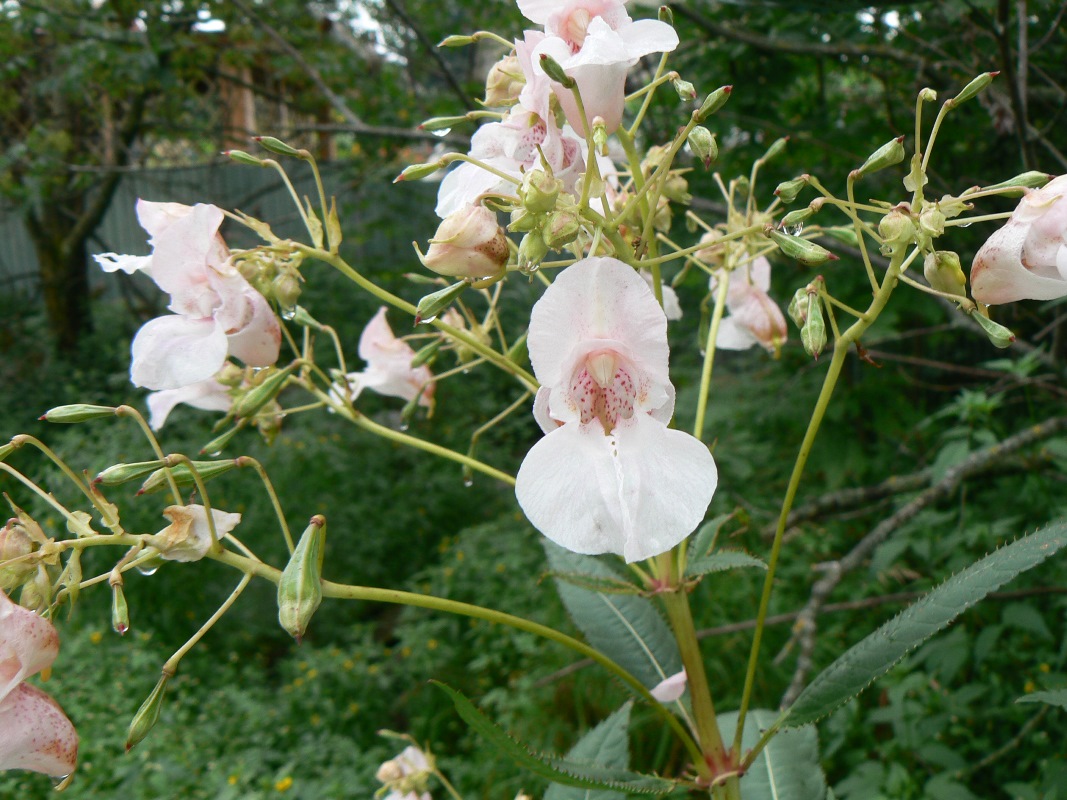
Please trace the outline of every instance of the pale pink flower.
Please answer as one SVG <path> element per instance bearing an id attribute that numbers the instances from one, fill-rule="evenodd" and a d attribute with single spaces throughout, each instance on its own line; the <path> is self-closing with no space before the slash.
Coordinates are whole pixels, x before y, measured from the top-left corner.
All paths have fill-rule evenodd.
<path id="1" fill-rule="evenodd" d="M 407 747 L 393 759 L 381 764 L 376 775 L 377 779 L 391 789 L 382 800 L 431 800 L 431 794 L 425 790 L 426 782 L 435 769 L 426 754 L 414 745 Z"/>
<path id="2" fill-rule="evenodd" d="M 163 515 L 171 520 L 171 524 L 156 534 L 147 537 L 147 542 L 160 551 L 160 556 L 164 559 L 182 562 L 189 562 L 201 560 L 210 549 L 212 544 L 211 529 L 208 522 L 207 510 L 203 505 L 190 504 L 183 506 L 172 505 L 164 509 Z M 213 508 L 211 512 L 211 518 L 214 523 L 216 535 L 220 541 L 241 522 L 241 514 L 221 511 Z"/>
<path id="3" fill-rule="evenodd" d="M 535 46 L 533 56 L 534 72 L 542 71 L 539 63 L 541 55 L 548 55 L 558 62 L 568 76 L 575 79 L 589 121 L 598 116 L 603 118 L 608 132 L 614 131 L 621 122 L 627 73 L 639 58 L 654 52 L 668 52 L 676 49 L 679 39 L 673 27 L 657 20 L 632 21 L 620 0 L 523 0 L 519 5 L 520 11 L 531 20 L 545 25 L 546 37 Z M 553 82 L 552 87 L 569 122 L 578 132 L 584 132 L 584 124 L 571 91 Z"/>
<path id="4" fill-rule="evenodd" d="M 720 349 L 743 350 L 758 344 L 771 352 L 777 352 L 787 338 L 788 328 L 781 310 L 768 294 L 770 287 L 770 262 L 764 257 L 761 256 L 729 273 L 726 306 L 729 315 L 721 320 L 715 345 Z M 714 292 L 723 273 L 719 270 L 712 275 L 711 288 Z"/>
<path id="5" fill-rule="evenodd" d="M 58 635 L 51 622 L 12 602 L 4 593 L 0 591 L 0 770 L 23 769 L 44 773 L 53 776 L 66 776 L 74 771 L 77 762 L 78 736 L 72 724 L 55 701 L 40 689 L 24 683 L 25 679 L 49 667 L 57 656 L 59 645 Z"/>
<path id="6" fill-rule="evenodd" d="M 509 257 L 508 240 L 502 227 L 498 224 L 496 213 L 483 206 L 465 206 L 448 215 L 439 226 L 422 261 L 428 269 L 445 276 L 467 278 L 481 278 L 502 273 Z"/>
<path id="7" fill-rule="evenodd" d="M 159 430 L 165 423 L 171 411 L 179 404 L 185 404 L 203 410 L 228 412 L 234 403 L 229 393 L 229 388 L 212 378 L 175 389 L 162 390 L 150 393 L 146 399 L 150 414 L 149 423 L 153 430 Z"/>
<path id="8" fill-rule="evenodd" d="M 685 669 L 668 677 L 663 680 L 650 690 L 651 695 L 657 700 L 662 703 L 668 703 L 678 700 L 684 694 L 687 683 L 687 674 Z"/>
<path id="9" fill-rule="evenodd" d="M 987 304 L 1001 304 L 1025 299 L 1052 300 L 1067 295 L 1067 179 L 1067 174 L 1056 178 L 1042 188 L 1028 192 L 1022 199 L 1006 224 L 989 238 L 976 254 L 970 274 L 972 295 L 975 300 Z"/>
<path id="10" fill-rule="evenodd" d="M 661 282 L 661 289 L 663 302 L 662 307 L 668 321 L 676 321 L 682 318 L 683 314 L 677 293 L 672 287 L 665 282 Z M 639 273 L 650 289 L 653 289 L 653 278 L 650 272 L 643 271 Z"/>
<path id="11" fill-rule="evenodd" d="M 541 168 L 542 153 L 556 177 L 563 181 L 565 191 L 571 192 L 584 169 L 583 141 L 570 129 L 559 130 L 551 114 L 545 119 L 521 105 L 514 106 L 502 122 L 482 125 L 472 138 L 469 156 L 520 181 L 524 171 Z M 445 176 L 439 188 L 436 212 L 442 219 L 467 206 L 476 205 L 482 196 L 488 194 L 516 195 L 517 185 L 476 164 L 462 162 Z"/>
<path id="12" fill-rule="evenodd" d="M 585 258 L 561 272 L 532 310 L 528 341 L 531 363 L 541 386 L 534 403 L 534 415 L 546 434 L 528 453 L 517 475 L 516 496 L 527 517 L 547 538 L 576 553 L 617 553 L 631 563 L 664 552 L 682 541 L 702 519 L 718 482 L 714 461 L 705 445 L 687 433 L 666 427 L 674 410 L 674 389 L 668 374 L 667 320 L 646 283 L 634 270 L 615 258 Z"/>
<path id="13" fill-rule="evenodd" d="M 230 354 L 252 367 L 270 366 L 278 359 L 281 334 L 279 324 L 267 300 L 256 291 L 229 261 L 229 251 L 218 232 L 225 215 L 216 206 L 200 204 L 191 207 L 175 203 L 155 203 L 139 199 L 136 208 L 141 225 L 149 234 L 154 253 L 149 257 L 121 256 L 112 253 L 94 256 L 105 270 L 144 271 L 172 298 L 168 308 L 175 313 L 148 321 L 139 331 L 132 344 L 131 381 L 136 385 L 158 390 L 175 389 L 203 381 L 216 374 Z"/>
<path id="14" fill-rule="evenodd" d="M 386 307 L 382 306 L 365 328 L 361 335 L 358 347 L 358 354 L 368 365 L 363 371 L 350 373 L 346 376 L 350 393 L 353 400 L 366 388 L 383 395 L 395 397 L 410 401 L 418 397 L 418 404 L 427 407 L 432 407 L 435 386 L 432 373 L 426 365 L 412 367 L 411 363 L 415 355 L 414 350 L 404 341 L 395 336 L 386 319 Z"/>

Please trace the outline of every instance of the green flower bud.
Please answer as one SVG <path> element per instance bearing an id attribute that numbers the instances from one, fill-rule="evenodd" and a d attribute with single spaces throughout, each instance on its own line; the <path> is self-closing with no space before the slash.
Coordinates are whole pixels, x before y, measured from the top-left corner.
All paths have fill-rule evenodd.
<path id="1" fill-rule="evenodd" d="M 540 232 L 532 231 L 525 234 L 518 247 L 518 264 L 520 269 L 527 270 L 538 265 L 548 253 L 549 248 Z"/>
<path id="2" fill-rule="evenodd" d="M 775 140 L 765 153 L 759 160 L 761 162 L 765 162 L 774 158 L 783 152 L 788 142 L 790 137 L 786 136 Z"/>
<path id="3" fill-rule="evenodd" d="M 40 613 L 47 609 L 52 599 L 52 585 L 47 571 L 43 565 L 37 565 L 34 577 L 23 585 L 19 600 L 19 604 L 24 607 Z"/>
<path id="4" fill-rule="evenodd" d="M 668 174 L 663 186 L 663 196 L 669 200 L 683 205 L 687 205 L 692 201 L 692 196 L 688 191 L 688 182 L 681 174 L 675 173 Z"/>
<path id="5" fill-rule="evenodd" d="M 530 213 L 524 208 L 516 208 L 511 213 L 508 227 L 508 231 L 515 232 L 527 232 L 537 229 L 543 222 L 542 215 Z"/>
<path id="6" fill-rule="evenodd" d="M 449 35 L 438 44 L 438 47 L 455 47 L 466 46 L 472 44 L 476 41 L 475 37 L 468 35 Z"/>
<path id="7" fill-rule="evenodd" d="M 854 176 L 858 178 L 872 173 L 882 169 L 902 162 L 905 157 L 905 151 L 903 145 L 904 135 L 891 140 L 872 153 L 860 168 L 854 171 Z"/>
<path id="8" fill-rule="evenodd" d="M 281 576 L 278 587 L 279 622 L 287 632 L 300 642 L 313 615 L 321 603 L 322 597 L 321 577 L 324 552 L 326 519 L 319 514 L 310 520 Z"/>
<path id="9" fill-rule="evenodd" d="M 441 340 L 437 339 L 417 351 L 411 361 L 410 366 L 414 369 L 425 364 L 430 363 L 434 360 L 442 344 Z M 421 399 L 421 395 L 415 399 Z"/>
<path id="10" fill-rule="evenodd" d="M 264 160 L 256 157 L 246 152 L 239 150 L 227 150 L 221 154 L 236 162 L 254 166 L 264 166 Z"/>
<path id="11" fill-rule="evenodd" d="M 565 73 L 562 67 L 557 61 L 547 54 L 544 53 L 540 55 L 540 64 L 542 69 L 550 79 L 561 84 L 566 89 L 572 89 L 576 87 L 576 81 Z"/>
<path id="12" fill-rule="evenodd" d="M 924 261 L 924 275 L 932 288 L 945 293 L 961 297 L 966 297 L 966 287 L 967 279 L 961 267 L 960 257 L 955 253 L 950 251 L 936 251 L 926 255 Z"/>
<path id="13" fill-rule="evenodd" d="M 323 324 L 314 319 L 306 309 L 300 306 L 296 306 L 292 311 L 291 321 L 296 324 L 317 331 L 325 330 Z"/>
<path id="14" fill-rule="evenodd" d="M 850 225 L 847 226 L 836 226 L 823 229 L 823 233 L 840 242 L 849 246 L 858 247 L 858 238 L 854 227 Z"/>
<path id="15" fill-rule="evenodd" d="M 221 451 L 237 433 L 241 428 L 236 426 L 211 440 L 201 448 L 201 454 L 218 455 Z"/>
<path id="16" fill-rule="evenodd" d="M 606 126 L 606 122 L 603 117 L 598 115 L 593 117 L 592 123 L 592 137 L 595 149 L 597 153 L 603 154 L 607 153 L 608 133 Z M 590 170 L 586 172 L 585 178 L 588 180 L 594 173 Z M 599 197 L 603 192 L 598 192 L 592 196 Z"/>
<path id="17" fill-rule="evenodd" d="M 688 137 L 688 144 L 693 153 L 703 164 L 706 170 L 718 159 L 718 146 L 714 135 L 706 128 L 702 126 L 694 126 Z"/>
<path id="18" fill-rule="evenodd" d="M 123 635 L 129 630 L 130 626 L 129 612 L 127 602 L 124 595 L 122 583 L 118 582 L 112 584 L 113 595 L 112 614 L 112 626 L 116 633 Z"/>
<path id="19" fill-rule="evenodd" d="M 167 685 L 171 676 L 164 672 L 148 697 L 136 713 L 129 727 L 125 747 L 127 753 L 145 738 L 158 721 L 159 716 Z"/>
<path id="20" fill-rule="evenodd" d="M 547 213 L 553 210 L 563 186 L 562 182 L 544 170 L 534 169 L 525 174 L 517 192 L 524 208 L 532 214 L 540 214 Z"/>
<path id="21" fill-rule="evenodd" d="M 9 455 L 21 446 L 13 441 L 0 447 L 0 462 L 5 461 Z"/>
<path id="22" fill-rule="evenodd" d="M 668 5 L 661 5 L 658 10 L 658 19 L 661 21 L 673 26 L 674 22 L 673 12 Z"/>
<path id="23" fill-rule="evenodd" d="M 680 78 L 676 78 L 671 82 L 681 101 L 690 101 L 696 99 L 696 89 L 692 83 Z"/>
<path id="24" fill-rule="evenodd" d="M 525 77 L 522 71 L 517 57 L 513 55 L 508 55 L 496 62 L 490 69 L 486 79 L 486 88 L 484 104 L 489 107 L 498 107 L 514 105 L 526 83 Z"/>
<path id="25" fill-rule="evenodd" d="M 802 287 L 797 289 L 787 309 L 787 314 L 797 326 L 798 328 L 802 328 L 807 318 L 808 308 L 808 291 L 806 287 Z"/>
<path id="26" fill-rule="evenodd" d="M 797 209 L 783 216 L 778 225 L 783 228 L 787 228 L 801 224 L 814 215 L 815 210 L 810 207 Z"/>
<path id="27" fill-rule="evenodd" d="M 929 87 L 920 90 L 918 97 L 922 102 L 934 102 L 937 98 L 937 92 Z"/>
<path id="28" fill-rule="evenodd" d="M 302 291 L 301 280 L 291 272 L 284 272 L 275 277 L 271 285 L 271 293 L 282 309 L 290 309 L 296 305 Z"/>
<path id="29" fill-rule="evenodd" d="M 986 192 L 1008 189 L 1040 188 L 1046 185 L 1054 176 L 1042 172 L 1034 171 L 1028 171 L 1012 178 L 1006 181 L 982 188 L 981 191 Z"/>
<path id="30" fill-rule="evenodd" d="M 732 85 L 727 85 L 720 88 L 709 94 L 699 109 L 693 113 L 693 118 L 696 122 L 701 123 L 709 116 L 715 113 L 722 108 L 729 99 L 732 89 Z"/>
<path id="31" fill-rule="evenodd" d="M 204 482 L 224 474 L 237 467 L 238 463 L 236 459 L 200 461 L 192 461 L 191 465 Z M 150 474 L 142 485 L 137 494 L 148 494 L 167 488 L 166 469 L 160 468 Z M 169 468 L 171 477 L 179 488 L 186 488 L 196 484 L 189 464 L 183 462 Z"/>
<path id="32" fill-rule="evenodd" d="M 296 149 L 284 142 L 274 137 L 266 136 L 257 136 L 252 139 L 260 144 L 263 148 L 276 154 L 299 157 L 307 153 Z"/>
<path id="33" fill-rule="evenodd" d="M 918 223 L 919 231 L 924 235 L 931 238 L 937 238 L 943 234 L 946 219 L 945 215 L 936 203 L 929 203 L 925 205 L 920 213 Z"/>
<path id="34" fill-rule="evenodd" d="M 566 245 L 574 241 L 577 237 L 581 228 L 577 217 L 573 212 L 561 210 L 550 215 L 542 230 L 542 237 L 546 245 L 553 250 L 558 252 Z"/>
<path id="35" fill-rule="evenodd" d="M 779 184 L 775 189 L 774 193 L 783 203 L 788 204 L 793 202 L 799 194 L 801 190 L 807 186 L 810 179 L 808 175 L 803 175 L 794 179 Z"/>
<path id="36" fill-rule="evenodd" d="M 884 242 L 880 249 L 883 255 L 890 256 L 894 252 L 911 244 L 915 237 L 916 229 L 910 214 L 910 210 L 899 207 L 893 209 L 879 221 L 878 231 Z"/>
<path id="37" fill-rule="evenodd" d="M 116 408 L 95 405 L 81 404 L 72 404 L 52 408 L 38 419 L 55 423 L 70 424 L 83 422 L 106 417 L 115 416 Z"/>
<path id="38" fill-rule="evenodd" d="M 239 419 L 253 417 L 262 407 L 275 398 L 284 387 L 295 365 L 291 365 L 283 369 L 275 371 L 249 390 L 238 400 L 234 403 L 233 414 Z"/>
<path id="39" fill-rule="evenodd" d="M 779 248 L 785 255 L 807 266 L 817 266 L 828 261 L 838 260 L 838 256 L 817 244 L 808 240 L 779 231 L 771 227 L 765 233 Z"/>
<path id="40" fill-rule="evenodd" d="M 468 121 L 468 117 L 464 116 L 449 116 L 447 117 L 436 117 L 428 119 L 421 123 L 418 127 L 419 129 L 432 132 L 442 130 L 447 131 L 456 125 Z"/>
<path id="41" fill-rule="evenodd" d="M 404 169 L 393 181 L 394 183 L 411 180 L 418 180 L 430 176 L 446 165 L 440 161 L 411 165 Z"/>
<path id="42" fill-rule="evenodd" d="M 952 106 L 960 104 L 972 98 L 989 86 L 994 78 L 999 75 L 999 71 L 980 74 L 969 83 L 953 98 L 946 103 Z"/>
<path id="43" fill-rule="evenodd" d="M 425 296 L 419 300 L 416 311 L 415 324 L 431 322 L 453 303 L 456 298 L 471 285 L 466 281 L 461 281 Z"/>
<path id="44" fill-rule="evenodd" d="M 816 294 L 809 295 L 807 318 L 801 329 L 800 336 L 805 352 L 817 360 L 827 343 L 827 336 L 821 304 L 821 298 Z"/>
<path id="45" fill-rule="evenodd" d="M 1009 329 L 993 321 L 976 310 L 972 310 L 970 313 L 973 319 L 980 325 L 993 345 L 998 348 L 1003 349 L 1009 347 L 1016 337 Z"/>
<path id="46" fill-rule="evenodd" d="M 140 479 L 161 468 L 164 462 L 159 460 L 144 462 L 120 463 L 105 469 L 94 478 L 93 483 L 108 486 L 120 485 L 129 481 Z"/>
<path id="47" fill-rule="evenodd" d="M 7 563 L 26 556 L 33 552 L 33 541 L 18 520 L 10 519 L 0 532 L 0 565 L 0 590 L 7 592 L 21 585 L 37 569 L 37 565 L 28 559 L 12 563 Z"/>

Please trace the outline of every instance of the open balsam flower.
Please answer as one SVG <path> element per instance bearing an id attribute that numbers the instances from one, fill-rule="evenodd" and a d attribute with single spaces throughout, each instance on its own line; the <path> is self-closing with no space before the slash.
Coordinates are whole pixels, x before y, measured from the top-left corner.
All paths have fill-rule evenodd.
<path id="1" fill-rule="evenodd" d="M 757 344 L 776 355 L 787 337 L 788 330 L 785 318 L 781 310 L 768 294 L 770 287 L 770 263 L 766 257 L 759 256 L 747 265 L 739 267 L 728 274 L 726 308 L 729 314 L 721 320 L 715 344 L 716 348 L 732 350 L 745 350 Z M 715 291 L 724 273 L 721 269 L 714 272 L 711 279 L 711 291 Z"/>
<path id="2" fill-rule="evenodd" d="M 217 373 L 230 354 L 252 367 L 272 366 L 279 356 L 281 329 L 269 304 L 231 264 L 229 251 L 218 232 L 224 218 L 222 210 L 212 205 L 198 204 L 194 206 L 138 200 L 137 211 L 139 222 L 149 235 L 154 252 L 148 257 L 124 256 L 110 253 L 94 256 L 105 271 L 145 272 L 172 299 L 168 307 L 174 313 L 151 320 L 139 330 L 132 344 L 131 380 L 135 385 L 158 390 L 176 389 L 207 380 Z"/>
<path id="3" fill-rule="evenodd" d="M 1028 192 L 1023 198 L 1007 223 L 987 240 L 975 257 L 971 271 L 971 290 L 974 300 L 987 304 L 1000 304 L 1026 299 L 1049 300 L 1067 296 L 1067 174 L 1056 178 L 1042 188 Z"/>
<path id="4" fill-rule="evenodd" d="M 407 342 L 395 336 L 386 318 L 386 307 L 382 305 L 361 334 L 357 353 L 368 364 L 364 371 L 350 373 L 346 376 L 351 397 L 354 401 L 365 388 L 382 395 L 401 398 L 410 402 L 418 397 L 418 405 L 432 409 L 435 386 L 432 373 L 426 365 L 411 366 L 416 354 Z"/>
<path id="5" fill-rule="evenodd" d="M 654 556 L 680 543 L 702 520 L 717 483 L 716 465 L 706 446 L 691 435 L 666 427 L 674 411 L 674 389 L 668 374 L 667 319 L 646 283 L 633 269 L 617 259 L 593 257 L 578 262 L 561 272 L 532 310 L 528 341 L 531 364 L 542 386 L 535 399 L 534 415 L 547 435 L 532 448 L 521 465 L 516 482 L 516 497 L 530 521 L 548 538 L 571 551 L 585 554 L 616 553 L 631 562 Z"/>
<path id="6" fill-rule="evenodd" d="M 44 773 L 55 777 L 66 776 L 74 771 L 77 761 L 78 738 L 74 727 L 57 703 L 46 693 L 24 682 L 29 677 L 48 668 L 58 655 L 59 639 L 54 626 L 47 620 L 11 601 L 4 592 L 0 592 L 0 770 L 21 769 Z"/>

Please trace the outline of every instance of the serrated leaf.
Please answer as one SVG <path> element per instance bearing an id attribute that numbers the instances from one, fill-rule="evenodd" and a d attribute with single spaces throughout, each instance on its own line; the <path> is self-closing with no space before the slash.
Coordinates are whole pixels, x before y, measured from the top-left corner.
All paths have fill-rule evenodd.
<path id="1" fill-rule="evenodd" d="M 628 701 L 619 709 L 583 736 L 568 752 L 566 758 L 571 761 L 593 763 L 608 767 L 626 769 L 629 765 L 629 747 L 628 730 L 632 701 Z M 583 789 L 552 784 L 545 795 L 543 800 L 625 800 L 624 794 L 611 790 Z"/>
<path id="2" fill-rule="evenodd" d="M 694 577 L 705 574 L 739 568 L 755 567 L 767 570 L 767 565 L 762 560 L 741 551 L 727 550 L 721 550 L 705 557 L 688 561 L 685 573 L 687 577 Z"/>
<path id="3" fill-rule="evenodd" d="M 712 549 L 723 525 L 735 515 L 731 513 L 717 516 L 703 524 L 693 536 L 690 542 L 687 558 L 693 560 L 699 559 L 708 555 Z"/>
<path id="4" fill-rule="evenodd" d="M 1067 544 L 1067 523 L 1061 522 L 1002 547 L 946 581 L 847 651 L 815 678 L 780 719 L 781 724 L 792 727 L 815 721 L 829 713 L 850 698 L 858 694 L 877 678 L 884 674 L 910 651 L 942 629 L 965 610 L 1021 573 L 1041 563 Z"/>
<path id="5" fill-rule="evenodd" d="M 627 770 L 570 760 L 549 754 L 539 753 L 506 732 L 486 717 L 461 693 L 438 681 L 431 681 L 450 696 L 460 716 L 476 731 L 498 749 L 532 772 L 554 782 L 573 787 L 649 795 L 666 794 L 675 788 L 674 782 L 657 776 L 645 775 Z"/>
<path id="6" fill-rule="evenodd" d="M 643 590 L 637 585 L 617 577 L 605 577 L 579 572 L 570 572 L 548 571 L 545 576 L 551 577 L 583 589 L 611 594 L 640 594 Z"/>
<path id="7" fill-rule="evenodd" d="M 1033 692 L 1020 697 L 1014 702 L 1018 703 L 1045 703 L 1067 709 L 1067 688 L 1055 690 Z"/>
<path id="8" fill-rule="evenodd" d="M 611 658 L 650 688 L 682 669 L 681 659 L 676 642 L 667 624 L 651 601 L 646 598 L 592 591 L 557 580 L 557 589 L 564 604 L 575 623 L 585 636 L 589 644 Z M 611 569 L 596 559 L 571 553 L 545 540 L 545 546 L 551 569 L 562 572 L 579 573 L 605 579 L 618 578 Z"/>
<path id="9" fill-rule="evenodd" d="M 740 784 L 741 793 L 745 800 L 825 800 L 828 790 L 819 759 L 817 731 L 814 726 L 808 725 L 793 730 L 778 732 L 760 753 L 742 778 Z M 742 752 L 749 750 L 758 742 L 763 731 L 774 723 L 778 713 L 767 710 L 751 710 L 746 714 L 742 742 Z M 732 738 L 737 724 L 737 712 L 729 712 L 716 716 L 720 729 L 728 738 Z"/>

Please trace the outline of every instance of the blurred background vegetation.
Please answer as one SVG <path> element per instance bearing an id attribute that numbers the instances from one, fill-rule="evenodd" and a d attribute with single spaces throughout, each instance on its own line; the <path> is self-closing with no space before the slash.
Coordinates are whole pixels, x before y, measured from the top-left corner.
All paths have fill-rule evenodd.
<path id="1" fill-rule="evenodd" d="M 311 149 L 327 164 L 328 184 L 344 210 L 345 256 L 367 275 L 412 300 L 423 292 L 402 276 L 418 267 L 408 243 L 432 236 L 434 185 L 389 186 L 398 170 L 443 146 L 465 151 L 470 128 L 438 137 L 416 130 L 419 120 L 469 109 L 496 49 L 434 49 L 443 36 L 488 28 L 510 37 L 526 27 L 511 3 L 451 0 L 110 2 L 4 0 L 0 30 L 0 227 L 0 417 L 8 433 L 32 432 L 89 473 L 146 455 L 134 426 L 115 422 L 56 429 L 34 421 L 48 407 L 67 402 L 142 403 L 128 382 L 128 341 L 164 304 L 155 288 L 94 272 L 88 253 L 146 251 L 129 203 L 147 185 L 153 200 L 201 201 L 274 215 L 266 173 L 225 162 L 221 149 L 252 149 L 250 135 L 270 134 Z M 130 754 L 121 753 L 128 721 L 157 680 L 159 667 L 232 590 L 234 574 L 203 563 L 192 569 L 173 565 L 127 582 L 133 629 L 123 640 L 110 631 L 108 592 L 88 590 L 62 629 L 63 649 L 48 686 L 82 733 L 81 765 L 69 797 L 306 798 L 369 796 L 376 767 L 397 748 L 375 732 L 390 727 L 429 743 L 466 797 L 506 798 L 545 787 L 480 747 L 427 679 L 439 678 L 476 697 L 494 717 L 539 747 L 564 751 L 582 729 L 616 708 L 625 692 L 563 651 L 521 634 L 413 610 L 326 602 L 300 647 L 277 628 L 271 587 L 255 585 L 182 664 L 156 730 Z M 1063 303 L 1020 303 L 996 311 L 1019 339 L 1002 353 L 932 299 L 899 295 L 864 344 L 877 365 L 853 360 L 811 460 L 776 597 L 765 654 L 781 649 L 825 562 L 841 559 L 881 525 L 886 534 L 827 595 L 811 653 L 788 650 L 762 673 L 758 703 L 775 707 L 793 678 L 799 654 L 820 667 L 922 591 L 1004 541 L 1063 514 L 1067 438 L 1057 433 L 1065 392 Z M 833 189 L 880 143 L 913 130 L 914 95 L 927 85 L 948 98 L 980 71 L 1001 71 L 990 90 L 949 117 L 933 163 L 933 196 L 1026 171 L 1067 172 L 1064 3 L 1054 0 L 980 0 L 883 4 L 690 0 L 672 6 L 682 44 L 670 63 L 703 94 L 725 83 L 735 86 L 730 102 L 713 120 L 724 179 L 743 174 L 778 136 L 790 136 L 786 154 L 765 167 L 755 192 L 764 205 L 777 182 L 808 171 Z M 1062 710 L 1014 704 L 1028 690 L 1067 687 L 1066 568 L 1062 559 L 1024 577 L 962 619 L 820 727 L 828 777 L 841 798 L 1067 798 L 1067 720 Z M 294 528 L 315 512 L 329 517 L 327 578 L 416 589 L 491 606 L 571 629 L 545 570 L 543 551 L 507 492 L 480 479 L 467 488 L 458 469 L 380 441 L 325 415 L 290 418 L 272 448 L 249 436 L 234 447 L 267 465 Z M 793 341 L 777 362 L 758 352 L 719 355 L 709 423 L 721 478 L 711 513 L 737 512 L 727 528 L 731 544 L 761 555 L 823 371 Z M 759 587 L 749 574 L 730 573 L 699 586 L 694 604 L 720 709 L 736 707 Z M 471 431 L 515 399 L 514 387 L 484 367 L 439 387 L 434 417 L 413 422 L 412 432 L 465 451 Z M 308 265 L 304 305 L 353 345 L 378 304 L 320 265 Z M 216 484 L 215 505 L 245 514 L 245 539 L 263 558 L 280 560 L 284 548 L 257 481 L 241 473 Z M 678 287 L 687 316 L 670 329 L 681 426 L 691 421 L 698 368 L 697 307 L 707 287 L 693 274 Z M 512 472 L 539 432 L 521 413 L 492 431 L 479 453 Z M 195 453 L 208 436 L 204 414 L 179 408 L 164 432 L 167 451 Z M 639 717 L 633 728 L 636 763 L 679 763 L 684 755 Z M 825 274 L 838 298 L 860 297 L 867 280 L 846 247 L 832 244 L 843 259 Z M 648 117 L 647 144 L 669 138 L 689 108 L 664 92 Z M 114 491 L 130 530 L 157 530 L 160 503 Z M 724 206 L 709 174 L 688 174 L 694 209 L 713 223 Z M 18 773 L 0 778 L 0 797 L 47 797 L 47 778 Z M 783 303 L 812 272 L 783 262 L 776 267 L 774 293 Z M 11 462 L 63 496 L 63 486 L 42 460 L 22 450 Z M 870 196 L 903 199 L 898 174 L 887 170 L 864 185 Z M 953 239 L 965 263 L 992 227 L 978 224 Z M 365 396 L 360 407 L 389 424 L 398 424 L 396 402 Z M 987 449 L 1040 424 L 1043 435 L 994 459 Z M 512 286 L 516 325 L 533 299 Z M 655 15 L 655 5 L 633 2 L 633 17 Z M 675 239 L 692 241 L 678 214 Z M 269 218 L 282 233 L 294 220 Z M 16 503 L 31 503 L 4 480 Z"/>

